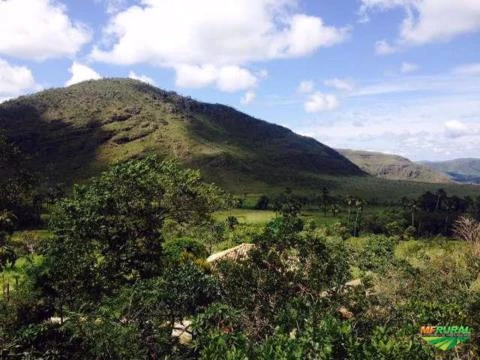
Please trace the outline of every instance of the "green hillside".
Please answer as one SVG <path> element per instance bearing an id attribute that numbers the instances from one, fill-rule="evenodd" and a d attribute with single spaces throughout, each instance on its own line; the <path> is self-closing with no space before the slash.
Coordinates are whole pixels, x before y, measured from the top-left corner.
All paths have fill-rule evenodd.
<path id="1" fill-rule="evenodd" d="M 462 183 L 480 184 L 480 159 L 470 158 L 465 158 L 461 159 L 457 159 L 448 161 L 438 162 L 424 162 L 422 163 L 440 172 L 444 173 L 449 176 L 453 180 Z"/>
<path id="2" fill-rule="evenodd" d="M 207 178 L 233 190 L 241 183 L 252 189 L 262 184 L 281 185 L 305 182 L 317 175 L 363 176 L 363 172 L 334 150 L 310 138 L 298 135 L 285 128 L 256 119 L 223 105 L 202 103 L 172 92 L 167 92 L 138 81 L 122 79 L 110 79 L 80 83 L 71 87 L 50 90 L 4 103 L 0 107 L 0 127 L 6 130 L 7 136 L 26 153 L 32 156 L 38 169 L 51 180 L 69 182 L 82 179 L 97 173 L 109 163 L 139 156 L 147 152 L 154 152 L 163 157 L 176 157 L 187 165 L 200 168 Z"/>
<path id="3" fill-rule="evenodd" d="M 417 164 L 406 158 L 397 155 L 374 152 L 340 149 L 339 152 L 370 175 L 386 179 L 395 180 L 402 180 L 431 183 L 448 183 L 452 182 L 450 178 L 444 174 L 436 171 L 422 164 Z"/>
<path id="4" fill-rule="evenodd" d="M 33 167 L 45 182 L 69 184 L 85 180 L 105 169 L 112 163 L 138 157 L 153 152 L 162 157 L 173 157 L 190 167 L 199 168 L 206 179 L 220 185 L 230 192 L 238 194 L 248 193 L 252 194 L 275 193 L 288 186 L 305 193 L 318 192 L 325 186 L 334 194 L 349 194 L 387 201 L 405 196 L 418 196 L 425 191 L 439 188 L 436 184 L 390 181 L 370 176 L 336 151 L 311 138 L 298 135 L 286 128 L 256 119 L 225 105 L 203 103 L 131 79 L 106 79 L 86 82 L 66 88 L 53 89 L 9 101 L 0 105 L 0 129 L 31 158 Z M 476 192 L 477 188 L 452 184 L 443 188 L 460 196 Z"/>

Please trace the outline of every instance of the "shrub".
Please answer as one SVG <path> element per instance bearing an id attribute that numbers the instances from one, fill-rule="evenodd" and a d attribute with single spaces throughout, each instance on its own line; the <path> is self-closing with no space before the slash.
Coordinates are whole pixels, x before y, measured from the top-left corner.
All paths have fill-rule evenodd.
<path id="1" fill-rule="evenodd" d="M 164 255 L 167 260 L 175 262 L 179 262 L 183 260 L 187 255 L 196 259 L 201 258 L 205 258 L 208 256 L 208 252 L 205 246 L 201 243 L 195 240 L 188 238 L 177 238 L 179 239 L 170 240 L 164 243 L 163 246 Z"/>

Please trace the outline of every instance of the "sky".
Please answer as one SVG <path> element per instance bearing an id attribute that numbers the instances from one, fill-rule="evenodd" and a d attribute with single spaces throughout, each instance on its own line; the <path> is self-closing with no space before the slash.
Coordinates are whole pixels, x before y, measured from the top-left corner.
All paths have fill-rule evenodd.
<path id="1" fill-rule="evenodd" d="M 414 160 L 444 160 L 465 157 L 480 157 L 480 0 L 80 0 L 0 0 L 0 101 L 49 88 L 67 86 L 86 80 L 107 77 L 130 77 L 207 102 L 227 104 L 258 118 L 287 127 L 300 134 L 312 137 L 332 147 L 378 151 L 402 155 Z"/>

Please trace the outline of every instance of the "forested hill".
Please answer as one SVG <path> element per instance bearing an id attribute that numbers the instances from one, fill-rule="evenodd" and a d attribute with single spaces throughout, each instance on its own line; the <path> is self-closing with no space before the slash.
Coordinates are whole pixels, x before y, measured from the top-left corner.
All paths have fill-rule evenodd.
<path id="1" fill-rule="evenodd" d="M 280 184 L 301 182 L 316 175 L 364 175 L 363 171 L 336 151 L 311 138 L 300 136 L 283 127 L 259 120 L 224 105 L 202 103 L 175 93 L 164 91 L 136 80 L 124 79 L 105 79 L 85 82 L 65 88 L 52 89 L 6 102 L 0 105 L 0 129 L 31 158 L 37 169 L 53 181 L 71 182 L 81 180 L 96 174 L 110 163 L 140 156 L 148 152 L 154 152 L 163 157 L 176 157 L 189 166 L 200 168 L 207 178 L 232 189 L 238 184 Z"/>

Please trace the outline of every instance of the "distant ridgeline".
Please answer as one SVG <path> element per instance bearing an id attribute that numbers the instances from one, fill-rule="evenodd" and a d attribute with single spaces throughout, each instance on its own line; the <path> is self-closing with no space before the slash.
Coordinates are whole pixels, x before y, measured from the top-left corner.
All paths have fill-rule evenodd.
<path id="1" fill-rule="evenodd" d="M 460 183 L 473 184 L 480 184 L 480 159 L 470 158 L 466 158 L 464 159 L 457 159 L 448 161 L 438 162 L 422 162 L 426 165 L 449 176 L 452 180 Z"/>

